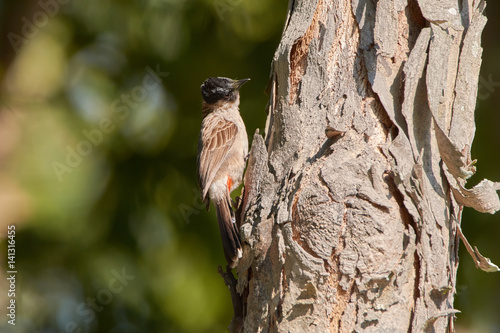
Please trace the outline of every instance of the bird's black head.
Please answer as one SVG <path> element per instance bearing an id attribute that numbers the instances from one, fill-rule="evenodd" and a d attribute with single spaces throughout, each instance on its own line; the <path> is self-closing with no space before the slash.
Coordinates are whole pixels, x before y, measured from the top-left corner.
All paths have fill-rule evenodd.
<path id="1" fill-rule="evenodd" d="M 238 96 L 238 91 L 241 86 L 245 83 L 251 79 L 233 80 L 228 78 L 222 77 L 209 77 L 201 86 L 201 93 L 204 101 L 209 104 L 213 104 L 217 102 L 222 100 L 232 102 L 236 100 Z"/>

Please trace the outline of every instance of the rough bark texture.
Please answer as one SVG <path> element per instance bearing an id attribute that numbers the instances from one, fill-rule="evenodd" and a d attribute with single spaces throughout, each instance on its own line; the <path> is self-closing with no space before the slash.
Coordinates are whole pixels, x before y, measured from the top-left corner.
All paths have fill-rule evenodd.
<path id="1" fill-rule="evenodd" d="M 481 1 L 432 0 L 292 0 L 283 35 L 272 64 L 269 109 L 265 137 L 255 133 L 245 179 L 240 230 L 244 244 L 244 256 L 237 269 L 238 276 L 237 289 L 243 305 L 243 315 L 233 320 L 232 332 L 444 332 L 453 330 L 453 304 L 458 258 L 459 226 L 463 205 L 493 214 L 500 206 L 497 195 L 498 184 L 486 180 L 470 190 L 465 188 L 465 179 L 474 173 L 470 150 L 474 134 L 474 113 L 481 56 L 480 35 L 486 22 Z M 479 268 L 492 271 L 496 267 L 478 253 L 471 252 Z"/>

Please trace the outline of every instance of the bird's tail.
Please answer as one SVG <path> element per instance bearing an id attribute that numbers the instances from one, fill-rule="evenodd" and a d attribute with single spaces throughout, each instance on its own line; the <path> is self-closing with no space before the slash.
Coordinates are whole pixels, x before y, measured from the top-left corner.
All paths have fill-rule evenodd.
<path id="1" fill-rule="evenodd" d="M 234 268 L 238 262 L 242 255 L 242 249 L 237 230 L 234 211 L 232 209 L 229 195 L 226 198 L 215 204 L 219 228 L 226 260 L 230 268 Z"/>

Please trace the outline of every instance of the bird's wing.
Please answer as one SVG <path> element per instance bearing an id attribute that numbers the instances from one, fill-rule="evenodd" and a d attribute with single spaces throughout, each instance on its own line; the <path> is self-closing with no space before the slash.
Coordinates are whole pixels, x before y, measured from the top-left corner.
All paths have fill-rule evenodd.
<path id="1" fill-rule="evenodd" d="M 202 192 L 202 199 L 205 200 L 211 184 L 234 142 L 238 131 L 236 124 L 221 117 L 217 116 L 207 116 L 204 120 L 199 140 L 198 153 L 198 180 L 200 188 Z"/>

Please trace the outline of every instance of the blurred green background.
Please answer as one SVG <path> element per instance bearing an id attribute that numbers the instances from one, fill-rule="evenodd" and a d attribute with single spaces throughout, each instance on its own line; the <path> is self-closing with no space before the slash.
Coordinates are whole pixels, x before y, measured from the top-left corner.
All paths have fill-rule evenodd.
<path id="1" fill-rule="evenodd" d="M 224 262 L 213 210 L 205 212 L 199 198 L 196 181 L 195 158 L 201 114 L 200 85 L 208 76 L 251 77 L 252 81 L 242 89 L 242 113 L 250 136 L 265 124 L 266 88 L 272 56 L 279 41 L 286 13 L 287 1 L 253 0 L 135 0 L 64 0 L 0 1 L 1 31 L 0 75 L 1 79 L 0 144 L 0 259 L 3 268 L 0 272 L 0 332 L 224 332 L 233 314 L 229 294 L 217 272 L 217 265 Z M 500 145 L 500 114 L 496 111 L 500 101 L 500 47 L 498 40 L 500 4 L 490 0 L 487 11 L 489 22 L 483 36 L 484 51 L 476 121 L 477 131 L 472 157 L 478 159 L 478 171 L 471 184 L 485 178 L 499 181 Z M 462 246 L 455 308 L 462 310 L 457 323 L 464 332 L 500 332 L 500 274 L 489 274 L 476 270 Z M 477 245 L 483 254 L 500 265 L 500 216 L 484 215 L 465 209 L 463 229 L 472 244 Z M 7 225 L 16 224 L 16 327 L 7 324 L 6 239 Z"/>

